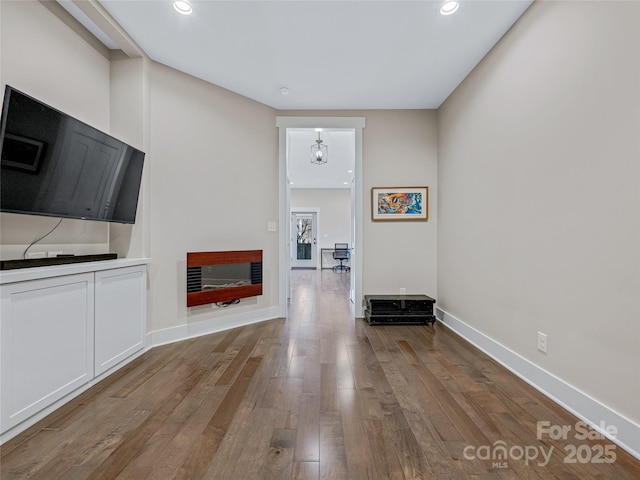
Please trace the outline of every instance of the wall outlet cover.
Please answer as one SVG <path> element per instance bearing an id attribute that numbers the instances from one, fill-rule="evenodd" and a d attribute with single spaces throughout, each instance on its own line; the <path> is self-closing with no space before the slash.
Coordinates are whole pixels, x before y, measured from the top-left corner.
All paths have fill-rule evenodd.
<path id="1" fill-rule="evenodd" d="M 547 352 L 548 338 L 547 334 L 544 333 L 539 331 L 538 333 L 537 348 L 541 352 L 546 354 Z"/>

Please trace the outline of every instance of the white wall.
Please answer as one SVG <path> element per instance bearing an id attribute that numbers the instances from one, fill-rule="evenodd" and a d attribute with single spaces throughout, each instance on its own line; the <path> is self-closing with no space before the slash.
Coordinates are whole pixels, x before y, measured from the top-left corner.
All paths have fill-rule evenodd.
<path id="1" fill-rule="evenodd" d="M 149 77 L 148 70 L 150 62 L 147 58 L 112 58 L 111 63 L 110 77 L 111 99 L 111 134 L 145 152 L 149 152 Z M 116 253 L 121 257 L 137 258 L 149 256 L 150 246 L 149 230 L 147 221 L 150 204 L 150 174 L 153 158 L 148 154 L 145 158 L 146 166 L 143 170 L 143 175 L 140 191 L 135 225 L 111 224 L 109 232 L 109 251 Z"/>
<path id="2" fill-rule="evenodd" d="M 439 111 L 439 164 L 438 305 L 448 313 L 632 422 L 640 423 L 640 385 L 638 374 L 640 359 L 640 28 L 640 2 L 535 2 L 514 27 L 449 98 Z M 536 350 L 537 331 L 548 333 L 548 354 Z"/>
<path id="3" fill-rule="evenodd" d="M 0 81 L 2 89 L 8 84 L 97 128 L 108 132 L 110 124 L 110 61 L 80 38 L 39 2 L 1 1 L 0 6 Z M 87 254 L 108 252 L 108 223 L 65 219 L 57 231 L 29 251 L 61 250 L 65 253 Z M 57 218 L 41 217 L 2 213 L 0 217 L 0 258 L 5 259 L 20 258 L 25 248 L 34 240 L 48 232 L 58 222 Z"/>
<path id="4" fill-rule="evenodd" d="M 366 114 L 366 127 L 364 131 L 364 229 L 364 269 L 363 294 L 395 294 L 400 292 L 400 288 L 405 288 L 407 294 L 425 294 L 436 298 L 436 239 L 438 218 L 437 205 L 437 119 L 435 111 L 426 110 L 374 111 Z M 429 221 L 372 221 L 371 202 L 371 187 L 387 187 L 408 186 L 429 186 Z"/>
<path id="5" fill-rule="evenodd" d="M 151 304 L 150 331 L 207 321 L 228 315 L 268 309 L 278 304 L 278 263 L 277 232 L 267 232 L 267 222 L 278 218 L 278 139 L 273 109 L 154 62 L 150 69 L 150 153 L 152 160 L 150 167 L 150 253 L 154 263 L 149 267 Z M 197 251 L 248 250 L 263 249 L 263 295 L 242 300 L 241 304 L 222 309 L 206 306 L 186 309 L 186 253 Z"/>
<path id="6" fill-rule="evenodd" d="M 291 188 L 291 208 L 308 207 L 319 207 L 320 230 L 317 239 L 319 248 L 334 248 L 334 243 L 350 243 L 351 195 L 351 190 L 344 188 L 310 188 L 306 189 Z"/>
<path id="7" fill-rule="evenodd" d="M 438 200 L 437 169 L 437 112 L 432 110 L 351 110 L 347 111 L 280 111 L 278 116 L 329 116 L 364 117 L 367 125 L 363 130 L 363 254 L 363 294 L 394 294 L 404 287 L 408 294 L 425 294 L 436 297 L 436 240 L 438 216 L 437 205 Z M 371 221 L 371 188 L 382 186 L 429 186 L 429 221 L 377 222 Z"/>

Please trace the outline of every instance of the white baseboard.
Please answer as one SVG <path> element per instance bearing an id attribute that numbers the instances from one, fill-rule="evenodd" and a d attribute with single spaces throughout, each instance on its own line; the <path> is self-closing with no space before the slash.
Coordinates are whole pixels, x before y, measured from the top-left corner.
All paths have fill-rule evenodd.
<path id="1" fill-rule="evenodd" d="M 640 425 L 627 418 L 549 372 L 546 371 L 520 355 L 492 339 L 454 316 L 439 308 L 436 308 L 436 317 L 440 322 L 472 344 L 523 380 L 576 416 L 613 442 L 640 460 Z M 615 427 L 618 431 L 614 438 L 601 428 L 602 424 Z"/>
<path id="2" fill-rule="evenodd" d="M 200 321 L 195 323 L 185 324 L 160 330 L 152 331 L 147 334 L 147 350 L 159 346 L 230 329 L 281 317 L 279 307 L 269 307 L 269 308 Z"/>

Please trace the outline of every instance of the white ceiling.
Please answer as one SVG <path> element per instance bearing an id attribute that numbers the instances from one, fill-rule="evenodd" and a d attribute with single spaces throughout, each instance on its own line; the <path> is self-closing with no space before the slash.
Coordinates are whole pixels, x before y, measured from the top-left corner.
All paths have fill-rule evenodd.
<path id="1" fill-rule="evenodd" d="M 437 108 L 530 5 L 533 0 L 460 0 L 460 9 L 452 16 L 443 16 L 438 13 L 442 1 L 426 0 L 338 0 L 190 0 L 194 14 L 186 16 L 176 13 L 170 0 L 99 0 L 101 4 L 152 59 L 278 109 L 408 109 Z M 290 90 L 286 97 L 279 92 L 284 85 Z M 59 2 L 67 5 L 74 2 L 67 0 Z"/>
<path id="2" fill-rule="evenodd" d="M 280 110 L 413 109 L 437 109 L 441 104 L 531 4 L 533 0 L 461 0 L 458 12 L 450 16 L 439 15 L 440 0 L 190 0 L 194 13 L 188 17 L 176 13 L 170 0 L 98 0 L 100 4 L 151 59 Z M 342 172 L 353 168 L 353 158 L 343 158 L 342 144 L 349 132 L 323 132 L 325 142 L 329 147 L 329 164 L 320 166 L 304 161 L 307 172 L 302 171 L 302 159 L 307 158 L 318 133 L 298 131 L 289 135 L 292 144 L 300 145 L 300 151 L 289 148 L 290 176 L 296 186 L 311 186 L 311 180 L 331 179 L 315 186 L 345 187 Z M 115 35 L 103 32 L 82 12 L 92 7 L 84 0 L 57 0 L 110 49 L 120 45 Z M 281 94 L 281 87 L 288 87 L 288 95 Z"/>

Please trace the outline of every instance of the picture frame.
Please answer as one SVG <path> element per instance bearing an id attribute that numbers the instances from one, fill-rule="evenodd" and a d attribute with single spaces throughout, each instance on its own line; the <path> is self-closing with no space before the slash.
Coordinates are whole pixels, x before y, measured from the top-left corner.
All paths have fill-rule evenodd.
<path id="1" fill-rule="evenodd" d="M 0 161 L 3 166 L 11 167 L 29 172 L 35 173 L 38 169 L 45 145 L 42 141 L 8 133 L 5 133 L 2 154 Z"/>
<path id="2" fill-rule="evenodd" d="M 428 220 L 428 186 L 412 186 L 410 187 L 373 187 L 371 191 L 372 193 L 372 221 L 424 221 Z"/>

